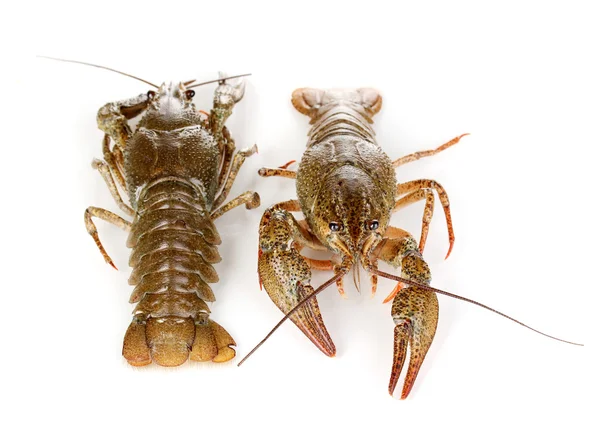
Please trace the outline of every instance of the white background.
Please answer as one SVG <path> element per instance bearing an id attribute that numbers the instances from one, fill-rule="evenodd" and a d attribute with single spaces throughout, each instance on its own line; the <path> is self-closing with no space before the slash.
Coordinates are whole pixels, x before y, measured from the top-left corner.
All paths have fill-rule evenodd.
<path id="1" fill-rule="evenodd" d="M 260 210 L 233 210 L 216 223 L 223 239 L 212 317 L 230 331 L 238 343 L 239 360 L 282 316 L 264 292 L 259 291 L 256 274 L 257 224 L 267 205 L 294 197 L 293 181 L 279 178 L 261 179 L 255 172 L 262 166 L 276 166 L 302 156 L 309 120 L 295 111 L 288 100 L 298 86 L 337 87 L 376 86 L 385 102 L 374 126 L 380 143 L 392 158 L 434 147 L 463 132 L 472 133 L 458 145 L 434 157 L 398 169 L 398 181 L 432 177 L 444 185 L 450 196 L 457 240 L 452 257 L 443 261 L 448 244 L 444 220 L 438 201 L 425 255 L 434 275 L 433 285 L 483 302 L 553 335 L 587 344 L 582 348 L 554 342 L 473 306 L 441 297 L 438 332 L 409 399 L 402 402 L 387 395 L 393 328 L 389 306 L 381 303 L 395 284 L 382 280 L 375 299 L 369 297 L 367 277 L 363 272 L 363 295 L 355 291 L 350 278 L 345 282 L 350 299 L 343 301 L 333 287 L 319 297 L 322 313 L 339 351 L 335 359 L 325 357 L 291 324 L 286 324 L 244 365 L 187 364 L 175 369 L 130 367 L 121 357 L 122 338 L 130 320 L 126 233 L 98 221 L 101 238 L 120 271 L 107 267 L 83 226 L 83 210 L 91 204 L 119 212 L 98 173 L 89 168 L 92 158 L 101 156 L 101 133 L 94 124 L 98 107 L 149 90 L 144 84 L 106 71 L 28 57 L 7 85 L 19 94 L 9 100 L 11 122 L 4 131 L 2 238 L 6 254 L 2 291 L 4 344 L 2 390 L 11 400 L 4 430 L 261 430 L 598 430 L 597 394 L 599 278 L 598 177 L 599 115 L 598 18 L 591 2 L 411 2 L 339 2 L 266 3 L 262 2 L 146 2 L 135 5 L 105 1 L 92 5 L 79 2 L 53 2 L 36 7 L 34 53 L 99 63 L 160 83 L 165 80 L 213 79 L 219 69 L 234 73 L 252 72 L 245 97 L 228 124 L 240 148 L 257 142 L 260 152 L 245 163 L 230 196 L 252 188 L 262 195 Z M 395 215 L 392 223 L 420 235 L 421 204 Z M 214 86 L 197 89 L 197 107 L 209 110 Z M 315 275 L 315 286 L 327 276 Z"/>

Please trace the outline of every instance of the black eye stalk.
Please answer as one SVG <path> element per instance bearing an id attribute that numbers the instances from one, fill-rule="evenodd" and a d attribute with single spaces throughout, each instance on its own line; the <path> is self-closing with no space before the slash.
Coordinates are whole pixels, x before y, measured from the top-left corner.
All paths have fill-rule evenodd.
<path id="1" fill-rule="evenodd" d="M 377 220 L 373 220 L 367 223 L 368 230 L 374 230 L 378 229 L 379 225 L 379 223 Z"/>
<path id="2" fill-rule="evenodd" d="M 195 95 L 195 91 L 193 90 L 186 90 L 185 94 L 188 99 L 192 99 Z"/>
<path id="3" fill-rule="evenodd" d="M 341 224 L 340 224 L 336 222 L 330 222 L 329 225 L 330 230 L 333 232 L 337 232 L 341 230 Z"/>
<path id="4" fill-rule="evenodd" d="M 152 99 L 156 96 L 156 92 L 151 90 L 147 92 L 147 95 L 148 99 Z"/>

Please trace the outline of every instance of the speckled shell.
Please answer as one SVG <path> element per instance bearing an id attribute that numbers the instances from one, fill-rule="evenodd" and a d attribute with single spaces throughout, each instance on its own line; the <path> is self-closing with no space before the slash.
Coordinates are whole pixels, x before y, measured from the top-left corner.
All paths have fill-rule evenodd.
<path id="1" fill-rule="evenodd" d="M 307 220 L 313 231 L 323 243 L 327 243 L 315 225 L 314 218 L 315 212 L 338 214 L 343 210 L 334 208 L 343 205 L 346 212 L 357 211 L 372 211 L 385 217 L 378 222 L 385 227 L 389 221 L 389 215 L 394 204 L 396 179 L 395 173 L 390 159 L 376 142 L 375 133 L 370 125 L 372 115 L 381 107 L 381 97 L 377 94 L 377 110 L 370 109 L 360 104 L 360 89 L 354 92 L 342 91 L 326 91 L 312 111 L 304 110 L 295 102 L 296 92 L 293 98 L 294 105 L 301 111 L 310 115 L 313 126 L 309 133 L 307 148 L 300 162 L 297 178 L 297 194 Z M 363 218 L 369 215 L 356 215 Z"/>

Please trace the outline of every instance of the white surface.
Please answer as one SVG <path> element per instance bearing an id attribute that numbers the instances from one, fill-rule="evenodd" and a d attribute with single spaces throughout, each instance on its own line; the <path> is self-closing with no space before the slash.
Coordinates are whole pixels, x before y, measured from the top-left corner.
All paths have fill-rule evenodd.
<path id="1" fill-rule="evenodd" d="M 102 2 L 92 10 L 78 2 L 39 5 L 35 53 L 76 59 L 110 66 L 152 81 L 214 78 L 219 69 L 234 73 L 252 72 L 244 99 L 228 124 L 240 148 L 257 143 L 260 152 L 245 163 L 230 196 L 252 189 L 260 193 L 263 203 L 258 211 L 234 210 L 216 223 L 224 241 L 212 317 L 228 329 L 238 342 L 238 359 L 247 353 L 282 316 L 264 292 L 259 291 L 256 274 L 257 224 L 266 206 L 295 196 L 292 180 L 258 178 L 257 169 L 301 158 L 309 123 L 289 103 L 291 91 L 300 86 L 376 86 L 385 99 L 375 124 L 379 142 L 392 158 L 436 146 L 465 131 L 473 134 L 449 151 L 398 169 L 398 181 L 432 177 L 444 185 L 450 196 L 457 240 L 452 256 L 444 262 L 448 236 L 438 201 L 426 251 L 436 287 L 474 298 L 556 336 L 587 343 L 582 349 L 552 341 L 475 307 L 441 297 L 438 333 L 408 401 L 397 401 L 386 394 L 392 354 L 391 306 L 380 304 L 395 284 L 381 280 L 376 298 L 370 299 L 364 272 L 362 296 L 345 280 L 350 300 L 342 300 L 333 287 L 320 296 L 321 311 L 339 351 L 335 359 L 324 357 L 291 323 L 285 325 L 244 365 L 188 364 L 177 369 L 131 368 L 121 357 L 122 339 L 130 319 L 126 234 L 98 221 L 101 238 L 120 271 L 107 267 L 83 226 L 83 211 L 89 204 L 119 212 L 98 173 L 89 168 L 92 157 L 101 157 L 101 135 L 94 118 L 100 105 L 148 91 L 146 85 L 106 71 L 37 59 L 26 64 L 36 75 L 15 82 L 27 95 L 31 117 L 17 130 L 27 132 L 4 141 L 10 156 L 2 166 L 17 204 L 4 203 L 5 251 L 18 244 L 4 274 L 4 309 L 10 319 L 4 328 L 20 349 L 5 351 L 3 389 L 14 396 L 6 430 L 216 430 L 332 430 L 592 430 L 599 422 L 591 410 L 598 384 L 598 145 L 598 30 L 592 7 L 581 1 L 552 6 L 546 2 L 500 2 L 494 7 L 465 3 L 419 2 L 419 6 L 398 5 L 393 9 L 378 2 L 325 6 L 323 1 L 274 6 L 231 2 L 145 3 L 135 6 Z M 393 223 L 420 235 L 421 204 L 395 215 Z M 214 86 L 197 89 L 197 106 L 209 110 Z"/>

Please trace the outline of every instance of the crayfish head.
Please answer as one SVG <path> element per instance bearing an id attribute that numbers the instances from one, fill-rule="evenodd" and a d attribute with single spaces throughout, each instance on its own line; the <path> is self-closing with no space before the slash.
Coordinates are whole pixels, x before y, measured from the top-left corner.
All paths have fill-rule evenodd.
<path id="1" fill-rule="evenodd" d="M 199 120 L 200 116 L 192 101 L 195 91 L 187 89 L 185 83 L 176 83 L 170 82 L 161 84 L 157 91 L 148 91 L 148 108 L 146 113 L 140 123 L 140 125 L 157 130 L 170 130 L 187 126 Z"/>
<path id="2" fill-rule="evenodd" d="M 357 258 L 369 252 L 380 242 L 388 225 L 391 212 L 386 203 L 387 201 L 381 189 L 376 186 L 371 178 L 360 168 L 350 165 L 345 165 L 335 170 L 328 176 L 316 202 L 310 223 L 313 231 L 321 241 L 334 251 L 343 256 Z"/>

